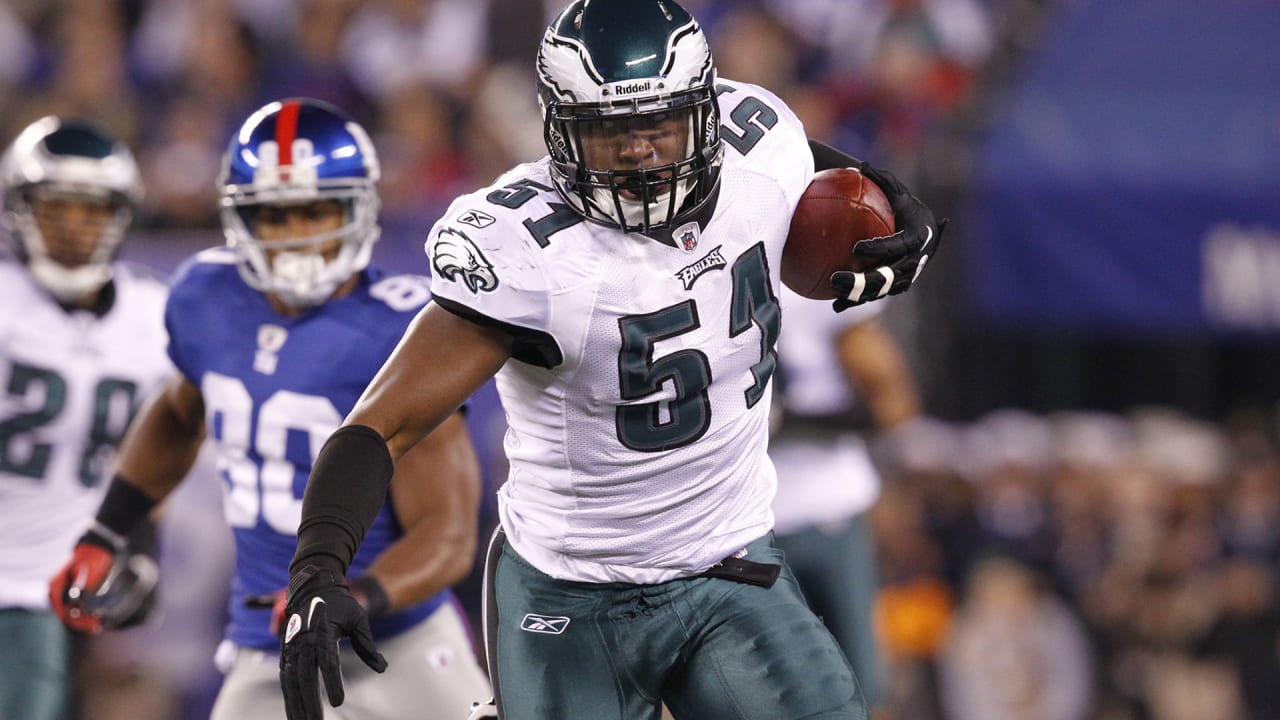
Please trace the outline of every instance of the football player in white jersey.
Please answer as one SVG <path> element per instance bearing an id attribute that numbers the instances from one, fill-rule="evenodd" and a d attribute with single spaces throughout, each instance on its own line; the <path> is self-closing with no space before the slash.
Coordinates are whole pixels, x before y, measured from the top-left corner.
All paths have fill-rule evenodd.
<path id="1" fill-rule="evenodd" d="M 776 540 L 812 609 L 822 618 L 851 662 L 869 704 L 875 708 L 884 687 L 872 617 L 879 584 L 867 512 L 879 498 L 881 481 L 862 431 L 874 429 L 889 434 L 920 416 L 920 400 L 915 383 L 898 343 L 879 319 L 886 302 L 869 303 L 835 315 L 823 303 L 805 298 L 783 287 L 781 300 L 786 322 L 778 344 L 779 366 L 775 382 L 774 428 L 768 452 L 778 474 L 777 493 L 773 502 Z"/>
<path id="2" fill-rule="evenodd" d="M 162 318 L 166 292 L 163 282 L 114 260 L 143 191 L 135 161 L 126 146 L 97 125 L 85 120 L 48 116 L 29 125 L 11 143 L 0 162 L 4 196 L 3 224 L 13 256 L 0 258 L 0 292 L 5 310 L 0 316 L 0 646 L 0 717 L 30 720 L 59 720 L 64 716 L 70 685 L 70 634 L 49 607 L 46 584 L 85 528 L 107 486 L 112 458 L 137 407 L 172 369 L 165 354 L 166 335 Z M 154 600 L 155 562 L 139 553 L 130 568 L 122 562 L 111 594 L 84 598 L 92 611 L 74 621 L 80 629 L 139 621 Z"/>
<path id="3" fill-rule="evenodd" d="M 302 493 L 320 443 L 335 431 L 430 295 L 426 277 L 385 274 L 368 263 L 378 235 L 377 154 L 363 128 L 334 106 L 302 97 L 266 104 L 247 119 L 229 142 L 220 183 L 222 220 L 227 246 L 199 252 L 177 271 L 164 312 L 174 372 L 144 409 L 121 445 L 118 472 L 96 515 L 96 522 L 49 585 L 49 593 L 67 618 L 81 610 L 77 597 L 103 583 L 102 564 L 118 541 L 184 480 L 207 433 L 216 452 L 224 514 L 235 542 L 235 563 L 225 639 L 217 659 L 226 676 L 213 709 L 212 720 L 274 720 L 284 715 L 276 658 L 282 633 L 288 638 L 298 628 L 279 623 L 301 514 Z M 473 564 L 480 490 L 479 467 L 461 414 L 451 412 L 435 433 L 404 456 L 347 578 L 333 579 L 360 597 L 369 638 L 376 638 L 395 666 L 383 678 L 366 668 L 348 674 L 351 702 L 328 716 L 333 720 L 419 720 L 425 713 L 460 714 L 489 688 L 450 586 L 466 576 Z"/>
<path id="4" fill-rule="evenodd" d="M 364 637 L 360 606 L 336 583 L 383 497 L 393 462 L 494 374 L 510 427 L 505 443 L 511 471 L 500 493 L 501 530 L 490 549 L 487 575 L 489 662 L 498 711 L 507 720 L 651 720 L 663 703 L 679 718 L 866 718 L 866 706 L 847 662 L 820 620 L 808 609 L 771 538 L 774 471 L 766 453 L 774 347 L 781 325 L 777 271 L 792 212 L 817 167 L 859 166 L 890 195 L 901 233 L 858 246 L 884 263 L 866 274 L 836 273 L 840 308 L 909 288 L 941 233 L 929 209 L 888 176 L 828 147 L 810 144 L 797 117 L 764 88 L 717 78 L 709 47 L 697 22 L 673 0 L 574 0 L 547 29 L 536 65 L 549 157 L 512 169 L 489 187 L 457 199 L 428 236 L 434 297 L 316 461 L 307 490 L 286 613 L 300 631 L 284 638 L 280 677 L 291 720 L 321 718 L 320 674 L 332 704 L 343 699 L 334 636 Z"/>

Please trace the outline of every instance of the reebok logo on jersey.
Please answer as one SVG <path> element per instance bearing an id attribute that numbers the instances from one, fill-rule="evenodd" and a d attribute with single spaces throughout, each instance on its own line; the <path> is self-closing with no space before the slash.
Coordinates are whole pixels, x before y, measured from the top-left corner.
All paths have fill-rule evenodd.
<path id="1" fill-rule="evenodd" d="M 483 212 L 475 210 L 468 210 L 459 216 L 457 221 L 462 224 L 474 227 L 478 229 L 482 229 L 496 222 L 495 218 Z"/>
<path id="2" fill-rule="evenodd" d="M 443 228 L 430 250 L 433 268 L 440 276 L 455 282 L 462 282 L 473 293 L 490 292 L 498 288 L 499 282 L 492 265 L 474 243 L 465 234 L 451 228 Z"/>
<path id="3" fill-rule="evenodd" d="M 675 276 L 682 281 L 686 291 L 690 290 L 697 279 L 708 271 L 725 267 L 727 262 L 721 253 L 721 246 L 717 246 L 705 256 L 691 265 L 684 267 Z"/>
<path id="4" fill-rule="evenodd" d="M 557 617 L 551 616 L 544 616 L 530 613 L 524 616 L 521 623 L 521 630 L 537 633 L 558 635 L 563 633 L 570 622 L 570 618 L 561 616 Z"/>

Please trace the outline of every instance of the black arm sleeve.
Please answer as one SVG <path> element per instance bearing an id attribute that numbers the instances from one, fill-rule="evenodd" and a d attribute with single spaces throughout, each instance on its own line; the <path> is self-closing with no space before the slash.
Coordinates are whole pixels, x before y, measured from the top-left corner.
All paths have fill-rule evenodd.
<path id="1" fill-rule="evenodd" d="M 835 148 L 813 139 L 809 139 L 808 143 L 815 161 L 815 171 L 837 168 L 860 167 L 863 162 Z"/>
<path id="2" fill-rule="evenodd" d="M 376 431 L 366 426 L 343 426 L 332 435 L 322 448 L 312 469 L 303 500 L 302 519 L 298 532 L 298 546 L 290 567 L 291 574 L 303 565 L 311 564 L 330 569 L 343 577 L 385 498 L 395 468 L 385 441 Z"/>
<path id="3" fill-rule="evenodd" d="M 136 530 L 143 539 L 147 532 L 153 532 L 154 528 L 147 518 L 157 503 L 134 485 L 117 473 L 112 479 L 90 529 L 78 541 L 98 545 L 114 552 L 123 552 L 129 545 Z"/>

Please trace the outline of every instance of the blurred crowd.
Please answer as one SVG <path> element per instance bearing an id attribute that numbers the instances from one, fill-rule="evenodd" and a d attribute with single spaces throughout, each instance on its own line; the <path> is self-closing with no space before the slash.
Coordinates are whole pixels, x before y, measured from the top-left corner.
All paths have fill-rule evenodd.
<path id="1" fill-rule="evenodd" d="M 0 6 L 0 137 L 6 142 L 29 121 L 48 113 L 91 115 L 131 145 L 140 159 L 149 196 L 142 231 L 216 229 L 215 179 L 228 136 L 250 110 L 285 96 L 312 96 L 338 105 L 371 130 L 383 160 L 382 196 L 387 239 L 413 244 L 455 195 L 487 182 L 516 162 L 535 159 L 544 153 L 534 93 L 532 62 L 543 27 L 561 5 L 558 0 L 8 0 Z M 693 0 L 685 5 L 707 25 L 722 76 L 760 83 L 782 95 L 802 116 L 811 134 L 897 170 L 908 170 L 935 119 L 961 104 L 993 42 L 989 0 Z"/>
<path id="2" fill-rule="evenodd" d="M 874 515 L 881 556 L 882 588 L 878 612 L 879 631 L 891 661 L 894 718 L 932 719 L 1257 720 L 1280 717 L 1280 619 L 1275 600 L 1280 571 L 1280 465 L 1274 424 L 1264 415 L 1244 413 L 1224 424 L 1208 423 L 1165 408 L 1139 408 L 1124 416 L 1087 412 L 1035 415 L 1019 410 L 1000 410 L 965 425 L 923 420 L 883 440 L 881 457 L 889 480 Z"/>
<path id="3" fill-rule="evenodd" d="M 1280 576 L 1280 464 L 1272 426 L 1255 416 L 1213 426 L 1165 410 L 1141 409 L 1127 415 L 997 413 L 963 424 L 924 419 L 879 442 L 886 489 L 874 513 L 882 580 L 877 622 L 890 663 L 888 717 L 916 720 L 1171 720 L 1280 718 L 1280 625 L 1274 596 Z M 561 3 L 554 0 L 9 0 L 0 4 L 0 141 L 6 143 L 31 120 L 48 113 L 91 116 L 130 143 L 139 158 L 148 194 L 136 241 L 158 247 L 178 236 L 218 243 L 215 181 L 227 138 L 247 113 L 270 99 L 303 95 L 334 102 L 370 128 L 383 161 L 383 255 L 402 271 L 421 271 L 421 237 L 455 195 L 488 182 L 511 165 L 544 154 L 531 66 L 542 29 Z M 763 84 L 798 111 L 811 134 L 910 179 L 932 164 L 954 161 L 925 152 L 938 129 L 955 123 L 1003 67 L 997 61 L 1027 41 L 1029 0 L 684 0 L 710 33 L 721 76 Z M 198 495 L 174 512 L 190 519 L 168 541 L 189 576 L 169 577 L 169 614 L 136 648 L 139 659 L 165 644 L 164 660 L 147 662 L 179 696 L 171 717 L 196 717 L 217 680 L 197 638 L 217 638 L 221 597 L 201 596 L 201 588 L 222 588 L 214 526 L 197 520 L 217 505 Z M 87 717 L 163 717 L 108 703 L 84 708 Z"/>

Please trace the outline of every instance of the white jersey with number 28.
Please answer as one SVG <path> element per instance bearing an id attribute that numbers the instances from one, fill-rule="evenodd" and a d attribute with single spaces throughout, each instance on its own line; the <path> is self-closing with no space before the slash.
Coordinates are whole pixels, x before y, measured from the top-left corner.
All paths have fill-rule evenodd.
<path id="1" fill-rule="evenodd" d="M 114 303 L 104 315 L 63 309 L 33 281 L 28 271 L 15 262 L 0 259 L 0 301 L 5 309 L 0 315 L 0 607 L 46 608 L 49 580 L 69 555 L 77 537 L 84 532 L 104 493 L 116 449 L 137 407 L 173 370 L 165 352 L 166 336 L 162 319 L 166 290 L 161 282 L 121 265 L 114 272 Z"/>
<path id="2" fill-rule="evenodd" d="M 774 347 L 780 327 L 778 266 L 793 209 L 813 174 L 812 158 L 801 123 L 775 96 L 758 86 L 722 81 L 719 97 L 726 148 L 719 195 L 710 222 L 676 227 L 668 242 L 585 222 L 554 191 L 546 160 L 519 166 L 486 188 L 456 200 L 428 238 L 435 300 L 449 310 L 482 323 L 501 324 L 515 335 L 514 358 L 498 374 L 498 387 L 510 427 L 505 443 L 511 473 L 500 491 L 500 516 L 511 545 L 535 566 L 553 577 L 591 582 L 654 583 L 701 572 L 770 530 L 770 502 L 777 482 L 766 451 Z"/>

